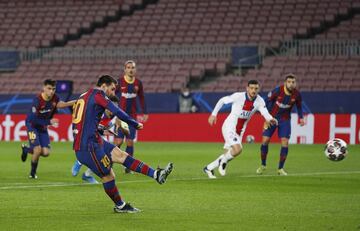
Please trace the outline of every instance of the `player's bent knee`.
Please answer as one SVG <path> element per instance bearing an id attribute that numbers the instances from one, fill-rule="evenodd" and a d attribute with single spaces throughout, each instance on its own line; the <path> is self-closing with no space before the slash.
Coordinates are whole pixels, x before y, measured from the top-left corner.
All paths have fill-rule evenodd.
<path id="1" fill-rule="evenodd" d="M 288 147 L 289 141 L 289 139 L 285 138 L 281 138 L 281 146 L 286 147 Z"/>
<path id="2" fill-rule="evenodd" d="M 111 181 L 115 179 L 114 175 L 113 175 L 111 171 L 110 174 L 102 177 L 103 178 L 101 178 L 103 183 L 106 183 Z"/>
<path id="3" fill-rule="evenodd" d="M 117 147 L 116 147 L 112 150 L 111 155 L 112 161 L 116 163 L 120 163 L 120 164 L 124 163 L 126 158 L 128 155 L 128 154 Z"/>
<path id="4" fill-rule="evenodd" d="M 270 137 L 264 136 L 263 135 L 262 142 L 263 145 L 268 145 L 270 141 Z"/>
<path id="5" fill-rule="evenodd" d="M 234 145 L 232 148 L 232 154 L 233 156 L 237 156 L 241 154 L 242 150 L 242 148 L 240 144 L 238 145 Z"/>
<path id="6" fill-rule="evenodd" d="M 38 153 L 38 155 L 41 154 L 42 151 L 41 146 L 37 146 L 33 148 L 33 154 L 37 155 Z"/>
<path id="7" fill-rule="evenodd" d="M 43 157 L 47 157 L 51 154 L 49 153 L 42 153 L 41 156 Z"/>

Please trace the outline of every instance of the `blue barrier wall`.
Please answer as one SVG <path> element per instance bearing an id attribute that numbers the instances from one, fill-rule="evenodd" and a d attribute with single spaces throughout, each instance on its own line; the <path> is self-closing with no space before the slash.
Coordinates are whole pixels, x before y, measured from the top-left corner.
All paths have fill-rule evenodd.
<path id="1" fill-rule="evenodd" d="M 304 111 L 314 113 L 360 113 L 360 92 L 302 92 Z M 149 113 L 169 113 L 178 112 L 178 93 L 148 93 L 146 96 L 147 105 Z M 34 95 L 0 95 L 0 114 L 23 114 L 28 112 Z M 193 93 L 193 98 L 201 113 L 211 111 L 219 98 L 232 93 Z M 79 95 L 74 95 L 69 98 L 74 99 Z M 69 113 L 69 109 L 64 111 L 60 113 Z M 228 111 L 229 107 L 224 109 Z M 265 95 L 263 92 L 261 95 Z"/>

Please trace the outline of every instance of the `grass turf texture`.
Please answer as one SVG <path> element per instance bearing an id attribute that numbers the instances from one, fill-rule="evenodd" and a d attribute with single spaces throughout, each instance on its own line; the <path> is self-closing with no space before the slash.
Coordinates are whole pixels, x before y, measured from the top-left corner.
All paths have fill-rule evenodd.
<path id="1" fill-rule="evenodd" d="M 142 210 L 140 214 L 116 214 L 112 212 L 113 204 L 104 192 L 101 184 L 97 185 L 83 184 L 81 180 L 82 169 L 78 177 L 72 177 L 70 169 L 75 159 L 70 143 L 52 143 L 52 152 L 49 158 L 41 158 L 38 170 L 38 180 L 27 179 L 30 168 L 29 157 L 26 163 L 20 162 L 20 143 L 12 142 L 2 142 L 0 157 L 0 230 L 258 230 L 360 230 L 360 146 L 349 146 L 349 156 L 341 162 L 331 162 L 323 155 L 323 145 L 291 145 L 287 162 L 285 168 L 290 176 L 277 176 L 276 172 L 280 145 L 270 145 L 267 172 L 262 176 L 258 176 L 254 173 L 260 162 L 259 153 L 259 144 L 245 144 L 243 153 L 229 164 L 226 176 L 210 181 L 202 171 L 203 167 L 218 156 L 222 151 L 222 143 L 136 143 L 135 156 L 153 166 L 165 166 L 168 161 L 174 162 L 175 168 L 167 183 L 159 186 L 153 179 L 137 174 L 124 176 L 122 168 L 118 165 L 114 166 L 118 186 L 123 198 Z"/>

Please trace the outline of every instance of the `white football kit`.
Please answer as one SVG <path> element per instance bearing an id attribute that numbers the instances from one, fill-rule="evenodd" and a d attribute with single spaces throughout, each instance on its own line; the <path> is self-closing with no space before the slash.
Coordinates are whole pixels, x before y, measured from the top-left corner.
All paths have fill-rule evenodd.
<path id="1" fill-rule="evenodd" d="M 229 149 L 232 145 L 237 144 L 241 144 L 243 135 L 245 131 L 248 122 L 253 114 L 258 110 L 267 122 L 274 118 L 269 114 L 269 113 L 265 105 L 265 102 L 261 96 L 257 96 L 254 100 L 250 100 L 246 92 L 238 92 L 229 96 L 225 96 L 218 101 L 212 113 L 213 116 L 216 116 L 224 104 L 232 103 L 231 111 L 225 120 L 222 127 L 222 133 L 225 141 L 224 148 Z"/>

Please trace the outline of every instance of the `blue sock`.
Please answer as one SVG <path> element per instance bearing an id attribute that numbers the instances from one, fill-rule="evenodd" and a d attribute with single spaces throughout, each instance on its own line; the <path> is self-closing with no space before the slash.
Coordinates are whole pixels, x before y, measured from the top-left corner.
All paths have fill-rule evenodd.
<path id="1" fill-rule="evenodd" d="M 281 147 L 280 154 L 279 168 L 278 166 L 279 169 L 283 168 L 288 154 L 288 147 Z"/>
<path id="2" fill-rule="evenodd" d="M 119 206 L 123 204 L 125 202 L 123 202 L 118 190 L 118 189 L 115 183 L 115 180 L 110 181 L 105 183 L 103 183 L 103 187 L 108 196 L 112 199 L 115 204 Z"/>
<path id="3" fill-rule="evenodd" d="M 131 156 L 135 155 L 134 154 L 134 146 L 127 146 L 126 148 L 126 152 Z"/>
<path id="4" fill-rule="evenodd" d="M 261 161 L 263 166 L 266 166 L 266 163 L 268 151 L 268 145 L 266 145 L 262 144 L 261 147 Z"/>
<path id="5" fill-rule="evenodd" d="M 139 160 L 133 158 L 132 156 L 128 155 L 123 164 L 125 167 L 131 170 L 136 172 L 141 173 L 150 177 L 153 178 L 155 170 Z"/>

